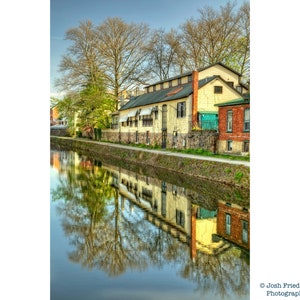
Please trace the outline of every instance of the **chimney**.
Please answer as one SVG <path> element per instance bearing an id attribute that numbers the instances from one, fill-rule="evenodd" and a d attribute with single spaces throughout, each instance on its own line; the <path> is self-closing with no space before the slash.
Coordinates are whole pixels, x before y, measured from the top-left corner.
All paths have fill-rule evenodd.
<path id="1" fill-rule="evenodd" d="M 198 127 L 198 71 L 196 70 L 195 69 L 192 73 L 192 93 L 193 91 L 192 98 L 192 127 Z"/>

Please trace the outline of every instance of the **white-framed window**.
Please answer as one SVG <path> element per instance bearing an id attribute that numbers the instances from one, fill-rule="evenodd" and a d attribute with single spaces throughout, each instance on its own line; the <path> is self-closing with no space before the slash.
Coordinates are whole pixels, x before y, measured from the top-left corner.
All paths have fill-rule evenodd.
<path id="1" fill-rule="evenodd" d="M 227 132 L 232 132 L 233 124 L 233 112 L 232 110 L 228 110 L 227 112 L 226 127 Z"/>
<path id="2" fill-rule="evenodd" d="M 246 108 L 244 111 L 244 131 L 250 131 L 250 108 Z"/>
<path id="3" fill-rule="evenodd" d="M 242 242 L 247 244 L 248 242 L 248 230 L 249 226 L 248 225 L 248 221 L 244 220 L 242 220 Z"/>
<path id="4" fill-rule="evenodd" d="M 230 235 L 231 233 L 231 215 L 227 213 L 225 215 L 225 231 L 227 235 Z"/>

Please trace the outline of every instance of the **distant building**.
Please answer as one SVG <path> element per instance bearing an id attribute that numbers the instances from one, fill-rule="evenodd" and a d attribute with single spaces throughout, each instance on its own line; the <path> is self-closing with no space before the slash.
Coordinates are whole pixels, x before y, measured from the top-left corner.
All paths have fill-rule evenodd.
<path id="1" fill-rule="evenodd" d="M 50 126 L 59 125 L 67 125 L 67 121 L 65 119 L 61 119 L 59 116 L 59 112 L 57 106 L 55 106 L 50 108 Z"/>

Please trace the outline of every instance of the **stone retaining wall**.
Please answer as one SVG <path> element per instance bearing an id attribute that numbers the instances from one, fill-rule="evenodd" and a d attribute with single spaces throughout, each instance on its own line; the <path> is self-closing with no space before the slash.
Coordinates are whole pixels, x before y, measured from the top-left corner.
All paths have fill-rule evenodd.
<path id="1" fill-rule="evenodd" d="M 156 169 L 168 170 L 183 175 L 187 175 L 223 183 L 243 188 L 249 189 L 250 185 L 250 168 L 246 166 L 220 162 L 194 159 L 187 157 L 185 158 L 151 152 L 146 152 L 137 148 L 136 150 L 114 147 L 93 141 L 69 138 L 51 137 L 51 145 L 63 146 L 71 150 L 84 152 L 86 155 L 90 155 L 94 157 L 105 158 L 115 162 L 153 167 Z"/>
<path id="2" fill-rule="evenodd" d="M 67 130 L 67 128 L 50 128 L 50 135 L 53 136 L 70 136 Z"/>
<path id="3" fill-rule="evenodd" d="M 218 133 L 214 130 L 202 130 L 200 131 L 193 131 L 188 134 L 182 134 L 177 131 L 167 133 L 166 146 L 167 148 L 186 149 L 198 149 L 200 148 L 216 153 L 217 147 Z M 106 129 L 102 129 L 102 136 L 101 140 L 104 141 L 116 143 L 123 143 L 132 144 L 136 143 L 148 145 L 161 147 L 162 143 L 162 133 L 153 133 L 149 130 L 148 134 L 145 132 L 119 132 L 118 130 Z"/>

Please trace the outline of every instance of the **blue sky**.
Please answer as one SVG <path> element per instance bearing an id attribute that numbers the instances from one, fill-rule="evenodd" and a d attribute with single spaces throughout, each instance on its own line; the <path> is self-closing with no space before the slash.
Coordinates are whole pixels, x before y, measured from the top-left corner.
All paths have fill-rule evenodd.
<path id="1" fill-rule="evenodd" d="M 64 38 L 65 32 L 70 28 L 78 26 L 80 21 L 86 20 L 90 20 L 97 25 L 101 23 L 108 17 L 121 17 L 125 22 L 145 23 L 156 29 L 163 28 L 167 30 L 173 28 L 177 28 L 187 20 L 192 17 L 199 17 L 198 9 L 208 6 L 218 8 L 226 3 L 228 0 L 134 0 L 50 0 L 50 22 L 51 34 L 50 38 L 51 56 L 50 76 L 51 82 L 51 94 L 55 94 L 56 91 L 53 85 L 54 79 L 61 75 L 57 72 L 62 55 L 66 53 L 67 48 L 69 44 Z M 235 0 L 238 7 L 247 0 Z"/>

